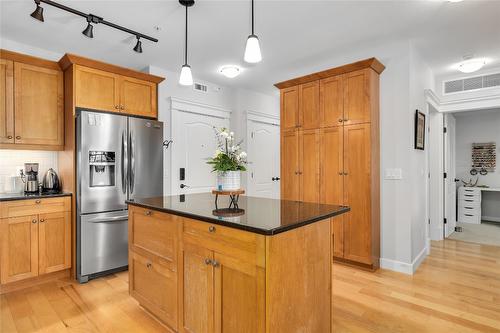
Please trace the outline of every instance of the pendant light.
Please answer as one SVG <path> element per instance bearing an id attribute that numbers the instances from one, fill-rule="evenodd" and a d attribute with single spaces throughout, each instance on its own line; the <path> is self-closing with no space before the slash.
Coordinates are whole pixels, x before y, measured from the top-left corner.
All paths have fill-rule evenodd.
<path id="1" fill-rule="evenodd" d="M 179 80 L 179 85 L 189 86 L 193 85 L 193 79 L 192 75 L 191 68 L 188 64 L 187 57 L 188 59 L 188 7 L 194 6 L 194 0 L 179 0 L 181 5 L 185 6 L 185 44 L 184 63 L 181 69 L 181 72 Z"/>
<path id="2" fill-rule="evenodd" d="M 249 63 L 259 63 L 262 59 L 261 51 L 258 37 L 254 33 L 254 0 L 251 0 L 251 8 L 252 32 L 250 36 L 248 36 L 244 56 L 244 60 Z"/>

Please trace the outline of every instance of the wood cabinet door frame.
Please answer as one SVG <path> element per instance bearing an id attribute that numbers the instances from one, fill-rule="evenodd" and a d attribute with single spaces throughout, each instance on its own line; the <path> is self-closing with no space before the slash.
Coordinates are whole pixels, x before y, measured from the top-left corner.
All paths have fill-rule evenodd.
<path id="1" fill-rule="evenodd" d="M 67 211 L 68 212 L 62 212 L 43 214 L 39 214 L 39 240 L 38 244 L 39 252 L 39 275 L 62 270 L 71 267 L 71 212 Z M 54 232 L 49 231 L 51 222 L 58 219 L 63 219 L 63 222 L 61 235 L 62 239 L 50 239 L 50 236 L 54 235 Z M 58 264 L 52 265 L 48 262 L 52 252 L 60 253 L 61 250 L 64 258 L 62 262 Z M 57 249 L 58 242 L 62 242 L 62 248 Z"/>
<path id="2" fill-rule="evenodd" d="M 58 70 L 21 63 L 16 62 L 14 65 L 14 104 L 15 126 L 15 143 L 19 144 L 36 145 L 60 146 L 64 145 L 64 98 L 63 75 L 62 71 Z M 25 128 L 24 119 L 25 113 L 33 113 L 34 118 L 42 116 L 39 109 L 27 110 L 23 110 L 23 96 L 27 95 L 22 87 L 23 77 L 22 73 L 25 69 L 46 74 L 56 76 L 56 87 L 57 91 L 52 93 L 56 94 L 56 110 L 55 123 L 52 129 L 39 126 L 40 128 Z M 29 137 L 30 133 L 39 133 L 46 131 L 55 131 L 56 135 L 55 139 L 51 140 L 45 138 Z"/>
<path id="3" fill-rule="evenodd" d="M 299 87 L 296 86 L 280 90 L 281 128 L 282 130 L 289 129 L 294 129 L 301 126 L 300 125 L 299 96 Z M 288 102 L 288 98 L 292 98 L 291 106 L 287 108 Z M 292 110 L 289 109 L 292 108 Z"/>
<path id="4" fill-rule="evenodd" d="M 344 98 L 343 85 L 344 83 L 342 75 L 332 77 L 320 80 L 320 122 L 322 128 L 337 126 L 342 126 L 344 117 Z"/>
<path id="5" fill-rule="evenodd" d="M 38 276 L 38 270 L 39 266 L 38 261 L 38 215 L 29 215 L 27 216 L 13 217 L 0 219 L 0 243 L 1 247 L 0 252 L 0 260 L 1 268 L 0 273 L 1 277 L 0 282 L 3 284 L 23 280 L 29 278 Z M 29 258 L 23 258 L 29 260 L 30 269 L 26 272 L 13 275 L 9 275 L 9 271 L 11 264 L 11 260 L 15 257 L 20 261 L 19 253 L 11 253 L 17 249 L 10 249 L 13 244 L 20 246 L 20 245 L 29 246 Z M 10 227 L 12 225 L 24 223 L 29 224 L 29 239 L 10 239 L 17 235 L 11 232 Z M 26 243 L 22 245 L 21 240 Z"/>
<path id="6" fill-rule="evenodd" d="M 300 192 L 300 200 L 310 202 L 320 202 L 320 155 L 320 129 L 311 129 L 309 130 L 301 130 L 299 134 L 299 170 Z M 304 141 L 305 137 L 308 137 L 313 135 L 312 147 L 306 145 Z M 309 181 L 313 178 L 313 182 Z"/>
<path id="7" fill-rule="evenodd" d="M 223 329 L 223 319 L 228 320 L 227 316 L 224 317 L 223 312 L 225 307 L 224 302 L 224 280 L 223 276 L 225 268 L 250 277 L 255 283 L 255 294 L 247 295 L 243 296 L 246 290 L 240 290 L 241 294 L 235 295 L 231 297 L 236 302 L 252 302 L 251 297 L 255 297 L 255 313 L 239 313 L 239 315 L 246 315 L 246 317 L 233 319 L 230 321 L 237 321 L 247 328 L 244 332 L 251 333 L 261 333 L 265 332 L 265 272 L 264 268 L 259 267 L 254 264 L 250 263 L 222 254 L 214 252 L 214 295 L 215 333 L 223 333 L 228 331 Z M 241 329 L 237 332 L 243 332 Z"/>
<path id="8" fill-rule="evenodd" d="M 75 68 L 75 103 L 76 107 L 85 108 L 96 110 L 112 112 L 120 112 L 120 75 L 92 68 L 76 65 Z M 81 91 L 82 73 L 86 73 L 84 72 L 109 78 L 113 80 L 113 93 L 112 91 L 113 100 L 107 100 L 104 102 L 102 101 L 82 100 L 83 96 L 85 93 Z"/>
<path id="9" fill-rule="evenodd" d="M 120 111 L 125 113 L 130 114 L 138 115 L 153 118 L 157 118 L 157 85 L 152 82 L 146 81 L 124 76 L 120 76 L 120 81 L 119 85 L 120 93 Z M 149 90 L 150 95 L 149 97 L 149 101 L 142 101 L 149 105 L 149 109 L 135 109 L 130 106 L 126 103 L 126 97 L 125 89 L 128 82 L 133 84 L 146 86 Z"/>
<path id="10" fill-rule="evenodd" d="M 14 143 L 14 68 L 14 64 L 12 60 L 0 59 L 0 94 L 2 94 L 0 109 L 0 143 Z"/>
<path id="11" fill-rule="evenodd" d="M 299 86 L 299 123 L 303 129 L 316 129 L 320 127 L 320 88 L 319 81 L 314 81 L 312 82 L 306 83 Z"/>
<path id="12" fill-rule="evenodd" d="M 370 74 L 371 69 L 364 69 L 344 74 L 343 77 L 344 115 L 343 125 L 349 125 L 368 123 L 371 121 L 370 104 Z M 355 86 L 351 86 L 351 79 L 355 78 L 361 78 L 362 83 Z"/>
<path id="13" fill-rule="evenodd" d="M 281 178 L 281 197 L 288 200 L 300 200 L 300 180 L 299 176 L 300 166 L 300 152 L 299 131 L 295 129 L 296 130 L 285 131 L 281 133 L 281 150 L 280 148 L 281 160 L 280 172 Z M 290 152 L 286 150 L 285 140 L 293 140 L 294 146 L 290 147 Z M 290 158 L 289 153 L 294 155 Z"/>

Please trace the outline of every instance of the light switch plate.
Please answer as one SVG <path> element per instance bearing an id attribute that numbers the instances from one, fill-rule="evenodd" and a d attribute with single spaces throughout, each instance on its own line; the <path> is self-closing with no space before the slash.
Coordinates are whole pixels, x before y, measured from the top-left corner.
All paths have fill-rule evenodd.
<path id="1" fill-rule="evenodd" d="M 400 180 L 403 178 L 402 175 L 402 169 L 400 168 L 387 168 L 389 169 L 385 169 L 385 179 L 390 180 Z"/>

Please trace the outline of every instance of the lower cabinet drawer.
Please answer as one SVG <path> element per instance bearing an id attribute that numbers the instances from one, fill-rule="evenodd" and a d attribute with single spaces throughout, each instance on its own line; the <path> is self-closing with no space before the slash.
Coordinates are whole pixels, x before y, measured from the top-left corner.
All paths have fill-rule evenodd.
<path id="1" fill-rule="evenodd" d="M 462 211 L 459 211 L 458 218 L 457 217 L 458 222 L 465 223 L 481 224 L 481 214 L 468 212 L 464 211 L 460 210 Z"/>
<path id="2" fill-rule="evenodd" d="M 0 218 L 14 217 L 38 214 L 46 214 L 51 213 L 71 211 L 71 197 L 68 196 L 64 197 L 47 198 L 33 199 L 28 199 L 0 202 Z"/>
<path id="3" fill-rule="evenodd" d="M 141 305 L 173 329 L 177 331 L 177 321 L 178 307 L 177 302 L 178 298 L 177 273 L 160 264 L 158 259 L 153 255 L 141 255 L 131 251 L 129 261 L 130 281 L 130 292 L 132 296 L 138 300 Z"/>

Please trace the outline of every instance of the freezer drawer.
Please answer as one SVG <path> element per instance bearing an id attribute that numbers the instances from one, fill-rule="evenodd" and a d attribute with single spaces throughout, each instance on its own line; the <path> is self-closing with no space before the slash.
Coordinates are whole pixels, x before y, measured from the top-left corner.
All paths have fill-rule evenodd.
<path id="1" fill-rule="evenodd" d="M 106 271 L 120 268 L 128 265 L 128 210 L 114 212 L 82 215 L 80 217 L 80 276 L 86 276 Z"/>

